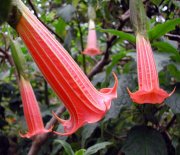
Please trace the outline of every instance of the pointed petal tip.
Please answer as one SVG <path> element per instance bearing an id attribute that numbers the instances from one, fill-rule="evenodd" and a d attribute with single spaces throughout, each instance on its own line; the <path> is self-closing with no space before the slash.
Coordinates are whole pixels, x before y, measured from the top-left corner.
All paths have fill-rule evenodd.
<path id="1" fill-rule="evenodd" d="M 129 89 L 127 89 L 130 96 L 133 102 L 137 103 L 138 104 L 161 104 L 163 101 L 174 93 L 175 89 L 169 94 L 165 91 L 164 90 L 159 88 L 158 89 L 154 88 L 156 89 L 153 89 L 150 91 L 139 90 L 133 93 L 131 93 Z"/>
<path id="2" fill-rule="evenodd" d="M 76 132 L 76 130 L 71 130 L 73 131 L 63 133 L 55 131 L 53 131 L 53 133 L 61 136 L 69 136 Z"/>
<path id="3" fill-rule="evenodd" d="M 113 74 L 115 81 L 114 85 L 112 89 L 112 95 L 113 93 L 115 97 L 113 98 L 117 98 L 117 94 L 118 84 L 118 79 L 115 73 L 113 71 L 112 75 Z"/>
<path id="4" fill-rule="evenodd" d="M 33 133 L 28 132 L 24 134 L 23 135 L 20 131 L 19 133 L 20 137 L 24 138 L 28 138 L 28 139 L 32 138 L 37 135 L 41 134 L 45 134 L 51 132 L 52 132 L 52 130 L 54 126 L 52 126 L 48 129 L 43 128 L 45 129 L 43 129 L 32 132 Z"/>
<path id="5" fill-rule="evenodd" d="M 59 121 L 57 122 L 61 122 L 59 123 L 63 124 L 67 121 L 65 120 L 64 120 L 58 117 L 54 111 L 52 111 L 53 116 Z"/>
<path id="6" fill-rule="evenodd" d="M 104 94 L 107 98 L 106 102 L 105 100 L 106 107 L 106 111 L 110 109 L 111 104 L 111 100 L 117 98 L 118 94 L 117 96 L 118 81 L 118 79 L 115 73 L 113 71 L 113 75 L 115 80 L 114 86 L 111 88 L 104 88 L 100 89 L 100 92 Z"/>
<path id="7" fill-rule="evenodd" d="M 175 92 L 176 88 L 175 86 L 174 88 L 170 94 L 169 93 L 169 97 Z"/>
<path id="8" fill-rule="evenodd" d="M 115 80 L 114 86 L 111 88 L 104 88 L 100 89 L 100 92 L 108 95 L 112 98 L 110 99 L 117 98 L 117 93 L 118 83 L 118 79 L 115 73 L 113 71 L 113 75 Z"/>
<path id="9" fill-rule="evenodd" d="M 130 96 L 132 95 L 132 93 L 128 87 L 126 88 Z"/>

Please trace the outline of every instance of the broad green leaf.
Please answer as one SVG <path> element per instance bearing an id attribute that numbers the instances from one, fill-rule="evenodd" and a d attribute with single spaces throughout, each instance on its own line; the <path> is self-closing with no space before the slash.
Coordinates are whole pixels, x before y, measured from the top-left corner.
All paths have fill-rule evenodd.
<path id="1" fill-rule="evenodd" d="M 169 53 L 174 55 L 174 57 L 172 57 L 176 62 L 180 62 L 180 55 L 177 49 L 169 43 L 167 42 L 154 42 L 152 45 L 157 48 L 159 52 L 164 52 Z"/>
<path id="2" fill-rule="evenodd" d="M 85 149 L 81 149 L 77 151 L 76 150 L 75 155 L 84 155 L 86 150 Z"/>
<path id="3" fill-rule="evenodd" d="M 91 136 L 94 131 L 99 125 L 99 123 L 95 123 L 91 124 L 88 124 L 83 127 L 82 136 L 82 140 L 81 145 L 84 146 L 87 139 Z"/>
<path id="4" fill-rule="evenodd" d="M 157 42 L 153 42 L 153 44 L 152 45 L 157 48 L 158 48 L 159 51 L 162 52 L 174 53 L 177 54 L 178 53 L 179 54 L 177 49 L 169 43 L 168 42 L 164 42 L 161 41 Z"/>
<path id="5" fill-rule="evenodd" d="M 167 150 L 165 142 L 160 132 L 150 127 L 144 126 L 134 126 L 129 132 L 127 138 L 123 147 L 122 148 L 122 152 L 123 152 L 127 155 L 167 155 Z"/>
<path id="6" fill-rule="evenodd" d="M 71 21 L 72 17 L 74 16 L 75 10 L 75 8 L 71 5 L 69 4 L 57 10 L 57 14 L 60 16 L 67 22 Z"/>
<path id="7" fill-rule="evenodd" d="M 72 150 L 71 145 L 66 142 L 67 141 L 61 140 L 55 140 L 55 143 L 59 143 L 64 147 L 65 151 L 67 154 L 68 155 L 74 155 L 74 151 Z"/>
<path id="8" fill-rule="evenodd" d="M 132 76 L 133 75 L 127 74 L 123 75 L 122 75 L 118 77 L 118 79 L 119 83 L 117 92 L 118 94 L 118 98 L 113 100 L 112 103 L 111 107 L 109 111 L 105 116 L 104 120 L 103 120 L 104 122 L 109 120 L 110 119 L 116 118 L 119 114 L 122 108 L 126 106 L 130 106 L 132 102 L 132 100 L 131 100 L 127 91 L 127 86 L 130 90 L 134 90 L 135 86 L 136 86 L 135 81 Z M 112 85 L 114 84 L 113 82 Z"/>
<path id="9" fill-rule="evenodd" d="M 176 27 L 179 23 L 180 25 L 180 18 L 176 18 L 178 19 L 174 19 L 166 21 L 165 23 L 159 24 L 154 27 L 148 32 L 149 38 L 151 40 L 153 40 L 159 38 L 169 32 L 175 29 L 175 25 Z"/>
<path id="10" fill-rule="evenodd" d="M 92 146 L 88 148 L 84 155 L 91 155 L 96 153 L 100 150 L 106 148 L 107 146 L 113 144 L 110 142 L 101 142 L 103 143 L 99 143 Z"/>
<path id="11" fill-rule="evenodd" d="M 125 32 L 112 29 L 105 29 L 97 28 L 98 31 L 103 32 L 109 33 L 113 35 L 119 36 L 120 38 L 120 39 L 129 41 L 131 43 L 135 43 L 136 39 L 135 39 L 134 35 L 128 34 L 130 33 L 125 33 Z"/>
<path id="12" fill-rule="evenodd" d="M 179 103 L 180 99 L 180 91 L 176 90 L 174 94 L 171 95 L 173 96 L 171 96 L 165 100 L 165 104 L 166 104 L 170 107 L 174 114 L 180 114 L 180 101 Z"/>

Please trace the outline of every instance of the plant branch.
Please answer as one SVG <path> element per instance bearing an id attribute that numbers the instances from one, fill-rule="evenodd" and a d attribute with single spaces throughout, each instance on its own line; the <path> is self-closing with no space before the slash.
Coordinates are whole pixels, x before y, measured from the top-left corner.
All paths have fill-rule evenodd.
<path id="1" fill-rule="evenodd" d="M 49 99 L 48 88 L 48 84 L 44 78 L 44 91 L 45 99 L 45 103 L 48 107 L 49 105 Z"/>
<path id="2" fill-rule="evenodd" d="M 80 35 L 80 40 L 81 48 L 81 52 L 85 51 L 84 50 L 83 37 L 83 35 L 80 23 L 79 20 L 80 22 L 79 17 L 79 16 L 77 12 L 76 13 L 76 17 L 79 31 Z M 86 58 L 84 54 L 82 55 L 83 57 L 83 68 L 85 75 L 86 73 Z"/>
<path id="3" fill-rule="evenodd" d="M 180 35 L 172 34 L 168 33 L 164 35 L 169 38 L 171 40 L 177 41 L 180 42 Z"/>
<path id="4" fill-rule="evenodd" d="M 34 138 L 30 149 L 28 153 L 28 155 L 37 155 L 42 145 L 45 143 L 52 133 L 47 133 L 39 135 L 38 135 Z M 50 121 L 46 124 L 45 128 L 48 129 L 55 125 L 58 121 L 57 120 L 54 116 L 53 116 Z M 63 105 L 61 106 L 57 109 L 56 114 L 57 116 L 61 116 L 64 111 L 65 111 L 65 107 Z"/>

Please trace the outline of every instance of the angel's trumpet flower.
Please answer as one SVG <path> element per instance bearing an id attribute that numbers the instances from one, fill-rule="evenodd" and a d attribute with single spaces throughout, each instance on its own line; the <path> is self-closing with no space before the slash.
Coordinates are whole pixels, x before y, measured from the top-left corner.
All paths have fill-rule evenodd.
<path id="1" fill-rule="evenodd" d="M 14 61 L 14 63 L 16 67 L 17 75 L 17 79 L 19 84 L 20 92 L 22 100 L 24 114 L 27 126 L 28 126 L 28 132 L 24 135 L 20 134 L 21 138 L 22 137 L 30 138 L 38 134 L 42 134 L 53 131 L 52 130 L 52 128 L 48 129 L 48 130 L 44 128 L 44 126 L 40 111 L 35 95 L 30 83 L 27 79 L 27 75 L 25 73 L 25 60 L 21 52 L 21 50 L 17 41 L 13 41 L 10 37 L 11 49 L 12 57 Z"/>
<path id="2" fill-rule="evenodd" d="M 36 98 L 30 83 L 29 81 L 23 78 L 21 75 L 19 84 L 20 86 L 20 91 L 23 105 L 23 109 L 26 121 L 28 128 L 28 132 L 24 135 L 20 133 L 20 136 L 23 137 L 30 138 L 36 135 L 41 134 L 42 134 L 53 131 L 52 130 L 52 128 L 48 129 L 45 129 L 44 126 L 41 115 L 37 100 L 36 99 Z"/>
<path id="3" fill-rule="evenodd" d="M 89 23 L 88 35 L 87 40 L 87 46 L 85 50 L 84 49 L 83 54 L 91 56 L 93 56 L 101 54 L 101 52 L 98 47 L 97 44 L 97 38 L 96 34 L 95 25 L 94 21 L 91 19 L 90 18 Z"/>
<path id="4" fill-rule="evenodd" d="M 169 94 L 165 91 L 159 87 L 159 83 L 158 74 L 156 68 L 155 61 L 153 55 L 153 54 L 149 40 L 146 39 L 143 35 L 139 34 L 137 34 L 136 38 L 137 58 L 138 79 L 139 90 L 137 92 L 133 93 L 132 94 L 128 88 L 128 91 L 133 101 L 140 104 L 149 103 L 154 104 L 158 103 L 162 103 L 167 97 L 171 96 L 174 91 L 173 91 Z"/>
<path id="5" fill-rule="evenodd" d="M 59 118 L 54 114 L 62 124 L 64 127 L 65 133 L 55 133 L 63 135 L 69 135 L 73 133 L 82 126 L 87 123 L 93 123 L 99 121 L 105 114 L 110 107 L 112 99 L 117 97 L 117 89 L 118 81 L 115 75 L 115 84 L 113 88 L 105 88 L 100 90 L 100 92 L 96 90 L 87 77 L 76 63 L 68 53 L 56 39 L 52 35 L 45 27 L 28 9 L 20 0 L 16 0 L 18 9 L 19 9 L 22 15 L 15 28 L 25 43 L 28 48 L 34 60 L 43 74 L 44 76 L 58 96 L 63 102 L 68 110 L 70 114 L 69 120 L 63 120 Z"/>

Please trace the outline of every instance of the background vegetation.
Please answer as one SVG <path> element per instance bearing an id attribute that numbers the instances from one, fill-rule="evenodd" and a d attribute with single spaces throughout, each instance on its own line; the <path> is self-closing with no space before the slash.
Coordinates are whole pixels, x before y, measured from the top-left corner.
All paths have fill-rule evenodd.
<path id="1" fill-rule="evenodd" d="M 25 3 L 34 13 L 50 30 L 69 52 L 74 59 L 84 71 L 97 89 L 113 85 L 114 81 L 112 71 L 118 75 L 119 82 L 118 95 L 118 99 L 113 100 L 112 106 L 110 110 L 103 120 L 94 124 L 89 124 L 80 129 L 74 135 L 67 137 L 63 137 L 50 134 L 35 138 L 34 141 L 20 138 L 19 131 L 26 131 L 26 126 L 23 114 L 22 105 L 17 83 L 14 74 L 14 68 L 11 57 L 8 37 L 7 33 L 9 30 L 15 39 L 19 35 L 7 24 L 0 25 L 0 155 L 26 155 L 29 151 L 29 155 L 66 155 L 64 154 L 88 155 L 92 154 L 111 155 L 180 155 L 180 55 L 179 51 L 180 47 L 180 20 L 179 16 L 180 12 L 180 2 L 175 0 L 148 0 L 144 1 L 147 12 L 149 29 L 148 33 L 153 49 L 159 75 L 161 87 L 170 92 L 176 87 L 175 93 L 162 104 L 158 105 L 138 105 L 132 102 L 127 92 L 126 87 L 134 91 L 137 89 L 137 77 L 135 45 L 135 38 L 129 18 L 129 0 L 96 0 L 92 1 L 84 0 L 26 0 Z M 21 47 L 28 63 L 28 69 L 31 82 L 40 105 L 44 123 L 48 125 L 55 122 L 51 113 L 52 110 L 57 111 L 61 117 L 68 118 L 68 113 L 64 108 L 61 102 L 56 96 L 44 79 L 28 52 L 24 44 L 22 42 Z M 103 54 L 95 57 L 83 56 L 81 53 L 86 46 L 86 40 L 88 29 L 88 16 L 87 12 L 89 3 L 93 5 L 96 11 L 96 26 L 99 46 Z M 61 132 L 62 126 L 55 126 L 56 130 Z"/>

